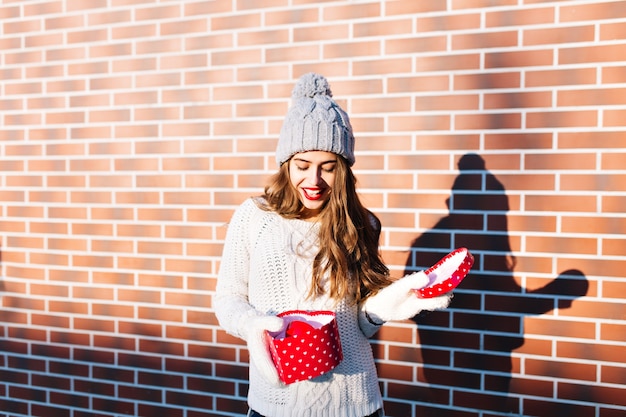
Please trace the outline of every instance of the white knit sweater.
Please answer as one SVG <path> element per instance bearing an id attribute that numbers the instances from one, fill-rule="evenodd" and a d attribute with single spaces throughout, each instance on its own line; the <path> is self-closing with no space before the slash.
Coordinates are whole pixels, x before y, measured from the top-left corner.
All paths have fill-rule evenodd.
<path id="1" fill-rule="evenodd" d="M 306 297 L 311 281 L 312 262 L 318 250 L 318 224 L 306 221 L 286 219 L 275 213 L 260 209 L 253 199 L 248 199 L 236 210 L 229 225 L 219 273 L 214 306 L 220 325 L 228 332 L 240 338 L 248 317 L 259 315 L 275 315 L 286 310 L 330 310 L 336 313 L 344 357 L 343 361 L 332 371 L 314 379 L 279 387 L 270 385 L 259 375 L 253 362 L 250 367 L 249 407 L 267 417 L 364 417 L 383 407 L 372 351 L 368 338 L 379 329 L 367 321 L 363 311 L 357 306 L 323 297 L 312 299 Z"/>

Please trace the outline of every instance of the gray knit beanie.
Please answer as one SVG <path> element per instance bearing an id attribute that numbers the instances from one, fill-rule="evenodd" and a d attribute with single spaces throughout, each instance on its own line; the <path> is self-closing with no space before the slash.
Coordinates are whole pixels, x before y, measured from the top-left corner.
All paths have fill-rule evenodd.
<path id="1" fill-rule="evenodd" d="M 292 104 L 286 116 L 281 129 L 276 152 L 276 161 L 280 165 L 289 160 L 294 154 L 309 151 L 325 151 L 335 153 L 345 158 L 351 167 L 355 162 L 354 151 L 354 138 L 348 115 L 333 99 L 329 84 L 325 77 L 314 73 L 309 73 L 302 76 L 296 84 L 292 92 Z"/>

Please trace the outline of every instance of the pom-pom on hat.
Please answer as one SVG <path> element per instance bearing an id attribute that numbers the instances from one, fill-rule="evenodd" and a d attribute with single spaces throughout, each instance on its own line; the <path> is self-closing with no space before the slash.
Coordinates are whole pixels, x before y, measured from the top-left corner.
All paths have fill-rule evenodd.
<path id="1" fill-rule="evenodd" d="M 311 151 L 325 151 L 337 154 L 345 158 L 351 167 L 355 162 L 354 151 L 354 137 L 348 115 L 333 99 L 329 84 L 325 77 L 314 73 L 309 73 L 302 76 L 297 82 L 292 92 L 292 104 L 286 115 L 280 134 L 276 152 L 276 161 L 280 165 L 287 161 L 296 153 Z"/>

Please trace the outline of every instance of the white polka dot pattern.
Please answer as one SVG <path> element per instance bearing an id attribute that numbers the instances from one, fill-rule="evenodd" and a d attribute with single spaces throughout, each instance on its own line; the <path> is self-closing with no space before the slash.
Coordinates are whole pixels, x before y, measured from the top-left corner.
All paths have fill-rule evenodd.
<path id="1" fill-rule="evenodd" d="M 283 317 L 287 323 L 285 331 L 275 334 L 268 334 L 270 341 L 270 351 L 282 382 L 288 384 L 317 377 L 324 374 L 333 369 L 342 361 L 343 357 L 337 324 L 334 313 L 329 311 L 308 312 L 304 311 L 289 311 L 279 314 L 279 317 Z"/>
<path id="2" fill-rule="evenodd" d="M 447 255 L 424 273 L 431 279 L 429 285 L 423 288 L 415 290 L 419 298 L 431 298 L 445 294 L 456 288 L 469 272 L 474 262 L 474 258 L 467 248 L 459 248 Z"/>

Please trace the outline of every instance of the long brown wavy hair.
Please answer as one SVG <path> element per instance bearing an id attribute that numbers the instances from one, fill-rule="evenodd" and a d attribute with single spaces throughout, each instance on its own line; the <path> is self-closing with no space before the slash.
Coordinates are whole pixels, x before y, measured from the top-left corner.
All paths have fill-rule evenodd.
<path id="1" fill-rule="evenodd" d="M 325 277 L 329 277 L 329 295 L 336 300 L 347 298 L 351 302 L 358 303 L 390 283 L 389 270 L 382 260 L 379 250 L 379 240 L 381 225 L 379 219 L 362 205 L 356 191 L 356 179 L 346 160 L 338 154 L 335 178 L 330 195 L 319 216 L 320 227 L 319 238 L 320 250 L 313 262 L 312 284 L 308 296 L 313 297 L 326 293 Z M 289 172 L 290 160 L 281 165 L 277 173 L 271 177 L 263 195 L 268 209 L 290 219 L 299 218 L 304 207 L 295 188 L 291 183 Z"/>

